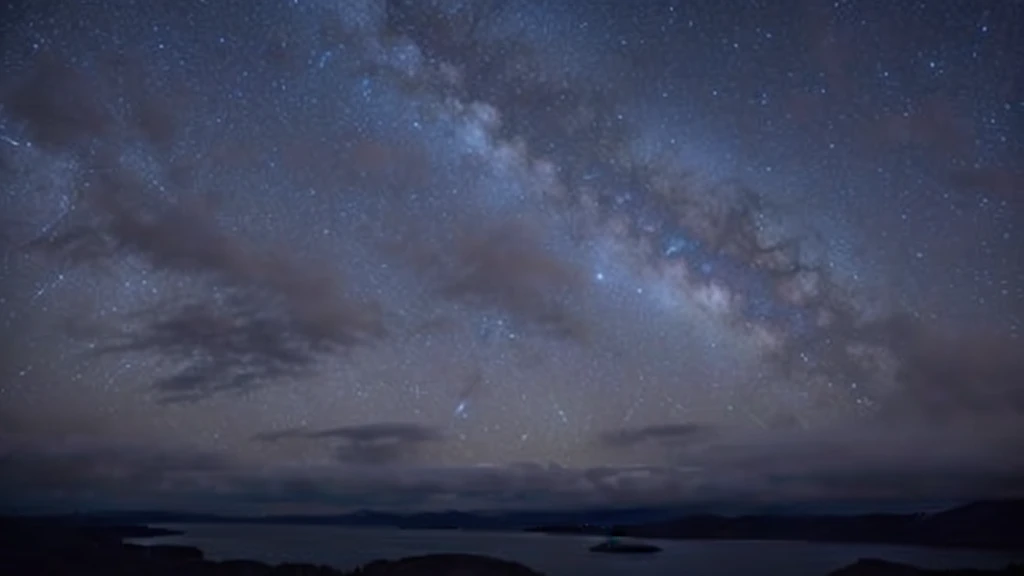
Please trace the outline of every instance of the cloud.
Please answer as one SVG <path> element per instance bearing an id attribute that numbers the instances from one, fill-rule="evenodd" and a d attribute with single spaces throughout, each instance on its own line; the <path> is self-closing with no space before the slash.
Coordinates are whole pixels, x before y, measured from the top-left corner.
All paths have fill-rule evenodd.
<path id="1" fill-rule="evenodd" d="M 189 105 L 183 86 L 172 87 L 164 83 L 158 91 L 148 87 L 145 67 L 139 59 L 131 56 L 101 57 L 90 74 L 72 65 L 55 52 L 43 51 L 37 55 L 24 76 L 15 79 L 0 95 L 5 111 L 16 121 L 22 123 L 32 141 L 47 151 L 84 151 L 83 143 L 99 140 L 109 145 L 113 141 L 134 136 L 165 151 L 174 143 L 180 129 L 174 109 Z M 123 97 L 121 109 L 106 104 L 119 96 Z"/>
<path id="2" fill-rule="evenodd" d="M 561 509 L 603 507 L 725 505 L 739 509 L 770 503 L 805 504 L 868 501 L 909 502 L 1021 496 L 1022 469 L 1011 448 L 1024 455 L 1019 437 L 1008 444 L 980 450 L 957 433 L 907 435 L 888 429 L 839 429 L 806 434 L 796 432 L 757 434 L 724 432 L 684 465 L 613 465 L 579 468 L 533 462 L 492 465 L 435 467 L 414 462 L 400 449 L 376 446 L 390 443 L 415 449 L 438 440 L 437 432 L 417 425 L 384 423 L 319 430 L 292 430 L 263 434 L 259 442 L 341 442 L 341 457 L 331 464 L 255 467 L 202 452 L 173 451 L 147 446 L 78 441 L 56 445 L 18 445 L 0 436 L 0 463 L 4 468 L 0 491 L 7 506 L 43 503 L 63 509 L 95 509 L 111 506 L 251 513 L 255 507 L 264 512 L 336 512 L 370 508 L 398 510 Z M 653 431 L 654 438 L 673 434 Z"/>
<path id="3" fill-rule="evenodd" d="M 706 440 L 714 434 L 714 430 L 710 426 L 694 423 L 685 423 L 681 424 L 666 424 L 629 428 L 622 428 L 604 432 L 599 437 L 600 443 L 610 447 L 628 449 L 640 444 L 651 443 L 673 446 L 686 445 Z"/>
<path id="4" fill-rule="evenodd" d="M 973 195 L 981 193 L 986 194 L 994 194 L 1000 198 L 1015 204 L 1019 204 L 1024 196 L 1024 172 L 1019 168 L 986 166 L 988 167 L 979 167 L 957 168 L 951 170 L 949 175 L 952 186 L 957 189 Z"/>
<path id="5" fill-rule="evenodd" d="M 205 452 L 166 449 L 148 444 L 113 443 L 76 437 L 74 441 L 38 443 L 18 442 L 12 435 L 0 436 L 0 461 L 5 473 L 0 479 L 0 505 L 23 510 L 42 505 L 58 510 L 122 508 L 251 513 L 256 506 L 262 512 L 302 512 L 321 513 L 365 509 L 416 510 L 550 508 L 627 505 L 683 495 L 666 489 L 678 472 L 656 467 L 576 469 L 547 463 L 525 462 L 488 466 L 457 466 L 437 467 L 414 463 L 397 453 L 441 440 L 438 431 L 415 424 L 383 423 L 318 430 L 291 430 L 268 433 L 257 438 L 262 442 L 306 441 L 341 442 L 341 459 L 329 464 L 254 466 Z"/>
<path id="6" fill-rule="evenodd" d="M 435 468 L 424 466 L 401 466 L 382 469 L 367 468 L 323 469 L 315 472 L 299 471 L 247 478 L 239 485 L 246 487 L 235 494 L 241 500 L 279 506 L 319 506 L 324 507 L 396 509 L 400 511 L 434 510 L 543 509 L 570 509 L 579 507 L 628 505 L 648 501 L 645 495 L 655 482 L 662 483 L 670 473 L 651 469 L 577 469 L 548 464 L 521 462 L 501 465 Z M 619 499 L 608 499 L 608 493 L 616 488 Z"/>
<path id="7" fill-rule="evenodd" d="M 478 57 L 484 50 L 504 62 L 510 59 L 500 55 L 508 42 L 477 38 L 471 29 L 493 24 L 501 6 L 495 4 L 481 6 L 380 2 L 370 1 L 325 20 L 322 48 L 329 50 L 341 43 L 357 45 L 366 62 L 372 63 L 375 73 L 386 75 L 407 90 L 434 101 L 449 125 L 454 125 L 461 145 L 456 153 L 476 186 L 508 189 L 507 194 L 550 198 L 563 187 L 551 163 L 532 156 L 522 142 L 509 140 L 499 111 L 507 101 L 497 101 L 498 107 L 487 104 L 496 94 L 477 94 L 465 88 L 467 66 L 474 66 L 482 57 L 464 58 L 466 51 L 451 48 L 473 46 Z M 484 216 L 479 221 L 453 224 L 454 236 L 446 230 L 437 235 L 409 241 L 405 244 L 430 244 L 443 246 L 439 251 L 415 253 L 422 245 L 405 250 L 418 270 L 436 276 L 439 294 L 452 301 L 500 309 L 530 326 L 560 338 L 577 339 L 585 337 L 586 328 L 568 304 L 583 288 L 585 276 L 577 266 L 546 244 L 543 224 L 492 220 Z M 411 173 L 414 182 L 422 182 L 428 170 L 405 143 L 398 147 L 382 142 L 366 142 L 350 151 L 367 176 L 383 171 L 391 181 L 399 171 Z M 564 104 L 564 98 L 551 98 L 552 103 Z M 425 26 L 434 32 L 421 36 Z M 538 87 L 534 92 L 552 91 Z M 300 154 L 303 162 L 310 154 Z"/>
<path id="8" fill-rule="evenodd" d="M 858 411 L 827 426 L 808 429 L 790 427 L 721 438 L 691 462 L 735 480 L 721 480 L 721 486 L 735 484 L 754 495 L 759 491 L 766 497 L 814 499 L 883 497 L 890 498 L 971 498 L 1013 495 L 1013 481 L 1024 477 L 1024 398 L 1024 363 L 1015 351 L 1019 346 L 1009 336 L 985 331 L 952 333 L 918 318 L 900 314 L 865 320 L 843 304 L 826 298 L 821 305 L 832 314 L 830 324 L 820 330 L 814 340 L 793 341 L 793 351 L 805 346 L 814 351 L 819 363 L 809 371 L 839 382 L 855 382 L 858 387 L 843 386 L 838 393 L 851 395 L 847 402 L 857 401 Z"/>
<path id="9" fill-rule="evenodd" d="M 912 145 L 929 147 L 941 153 L 956 154 L 970 151 L 975 137 L 965 115 L 955 108 L 954 101 L 942 94 L 936 93 L 916 102 L 912 112 L 907 114 L 890 114 L 879 121 L 880 125 L 879 130 L 883 140 L 899 146 Z"/>
<path id="10" fill-rule="evenodd" d="M 315 363 L 320 354 L 335 350 L 345 350 L 373 342 L 387 336 L 378 304 L 351 296 L 343 282 L 325 266 L 320 267 L 279 251 L 258 249 L 220 230 L 207 206 L 185 199 L 171 202 L 129 187 L 124 181 L 107 177 L 90 197 L 92 210 L 86 223 L 70 225 L 36 241 L 33 246 L 49 254 L 61 254 L 77 263 L 139 257 L 157 271 L 183 274 L 203 283 L 202 294 L 191 298 L 167 300 L 136 315 L 127 329 L 92 335 L 104 338 L 97 351 L 154 353 L 180 367 L 170 376 L 157 380 L 156 387 L 174 399 L 197 399 L 219 392 L 251 388 L 288 374 L 299 374 Z"/>
<path id="11" fill-rule="evenodd" d="M 21 90 L 46 92 L 69 82 L 73 98 L 55 104 L 47 94 L 38 94 L 43 108 L 29 106 L 33 94 L 17 96 L 15 110 L 45 146 L 70 147 L 86 137 L 102 137 L 106 147 L 93 154 L 81 153 L 84 166 L 77 185 L 81 196 L 67 216 L 28 245 L 30 249 L 74 265 L 115 263 L 137 258 L 156 272 L 179 274 L 200 287 L 201 296 L 167 301 L 134 317 L 128 329 L 96 333 L 92 337 L 111 337 L 97 348 L 102 352 L 154 353 L 175 366 L 171 375 L 157 378 L 156 388 L 172 399 L 196 399 L 224 391 L 249 389 L 288 374 L 300 374 L 326 352 L 343 351 L 384 338 L 386 333 L 378 303 L 356 296 L 331 266 L 303 259 L 272 246 L 260 246 L 222 230 L 207 196 L 167 195 L 166 186 L 139 172 L 117 151 L 118 139 L 104 126 L 113 119 L 93 113 L 88 105 L 91 85 L 76 71 L 48 59 L 38 65 L 40 78 L 28 82 Z M 139 89 L 128 94 L 137 98 L 129 106 L 141 132 L 160 146 L 167 146 L 175 133 L 172 118 L 161 116 L 161 107 Z"/>
<path id="12" fill-rule="evenodd" d="M 587 327 L 583 318 L 572 306 L 582 297 L 585 286 L 583 270 L 569 259 L 561 256 L 554 248 L 544 244 L 545 232 L 538 223 L 520 221 L 499 221 L 482 219 L 474 223 L 460 223 L 452 226 L 442 238 L 437 238 L 413 225 L 407 227 L 407 237 L 400 246 L 390 246 L 390 252 L 395 253 L 421 275 L 438 295 L 447 301 L 496 310 L 509 315 L 524 326 L 558 338 L 586 340 Z"/>
<path id="13" fill-rule="evenodd" d="M 917 486 L 918 494 L 1001 495 L 1019 475 L 1021 446 L 1014 440 L 1022 410 L 1021 365 L 1009 343 L 989 337 L 938 337 L 921 325 L 862 321 L 837 294 L 833 281 L 804 263 L 806 243 L 765 235 L 765 200 L 739 187 L 709 187 L 666 173 L 645 172 L 636 160 L 597 143 L 623 141 L 613 122 L 591 121 L 603 103 L 576 83 L 533 81 L 520 90 L 500 89 L 521 76 L 543 77 L 548 66 L 519 64 L 530 60 L 508 42 L 482 41 L 493 14 L 467 13 L 446 20 L 436 7 L 407 1 L 388 14 L 383 2 L 365 2 L 336 12 L 346 42 L 355 35 L 377 69 L 405 81 L 405 89 L 467 90 L 465 100 L 494 102 L 462 106 L 463 124 L 486 160 L 525 180 L 544 181 L 526 151 L 557 149 L 558 179 L 575 191 L 592 164 L 618 167 L 634 181 L 624 188 L 656 191 L 673 211 L 671 224 L 704 244 L 707 253 L 728 255 L 772 273 L 789 302 L 830 318 L 828 328 L 786 347 L 786 360 L 800 366 L 805 348 L 820 351 L 827 373 L 859 381 L 881 405 L 876 414 L 807 436 L 792 430 L 736 434 L 683 423 L 605 432 L 598 442 L 626 453 L 638 447 L 676 452 L 695 443 L 713 448 L 671 460 L 688 466 L 602 467 L 581 470 L 533 463 L 488 467 L 432 469 L 408 464 L 440 439 L 436 430 L 397 423 L 272 434 L 263 441 L 309 441 L 335 447 L 338 467 L 320 472 L 281 470 L 266 474 L 170 458 L 166 465 L 145 460 L 137 450 L 99 449 L 5 453 L 2 470 L 12 470 L 12 491 L 52 487 L 82 494 L 97 487 L 115 494 L 125 487 L 164 493 L 142 484 L 227 494 L 229 499 L 331 505 L 465 506 L 695 500 L 703 498 L 813 498 L 899 493 L 898 486 Z M 159 272 L 199 278 L 204 294 L 169 300 L 124 319 L 127 325 L 102 334 L 100 353 L 153 353 L 173 366 L 169 375 L 156 374 L 155 386 L 165 399 L 196 399 L 301 375 L 323 355 L 351 350 L 387 337 L 379 308 L 352 295 L 345 280 L 291 254 L 265 250 L 219 227 L 214 209 L 200 200 L 171 201 L 117 161 L 92 161 L 82 210 L 34 246 L 78 264 L 137 258 Z M 588 333 L 574 306 L 587 282 L 578 267 L 528 224 L 474 225 L 461 230 L 440 254 L 422 259 L 422 269 L 436 274 L 436 291 L 453 302 L 502 310 L 529 326 L 569 339 Z M 79 150 L 93 138 L 113 144 L 126 127 L 157 147 L 170 145 L 179 133 L 170 106 L 140 89 L 129 92 L 129 114 L 115 119 L 102 103 L 108 86 L 55 60 L 43 59 L 25 80 L 3 95 L 5 109 L 42 148 L 56 151 Z M 325 186 L 348 173 L 337 168 L 355 161 L 366 167 L 365 182 L 401 185 L 428 175 L 418 151 L 376 138 L 361 142 L 340 164 L 330 147 L 295 147 L 291 154 L 305 182 Z M 920 116 L 887 124 L 888 135 L 903 143 L 937 142 L 953 149 L 963 137 L 952 112 L 937 100 Z M 1015 174 L 968 170 L 957 174 L 961 187 L 1017 191 Z M 407 465 L 398 479 L 361 469 L 361 464 Z M 894 388 L 868 387 L 869 376 L 892 369 Z M 463 72 L 433 64 L 435 52 L 467 66 Z M 623 200 L 618 186 L 594 202 L 602 208 Z M 651 246 L 660 246 L 662 238 L 637 227 L 623 236 L 643 235 Z M 390 33 L 395 29 L 422 33 L 418 46 Z M 522 131 L 530 145 L 509 144 L 503 134 Z M 460 401 L 475 395 L 472 383 L 459 393 Z M 425 21 L 451 26 L 446 33 Z"/>
<path id="14" fill-rule="evenodd" d="M 751 505 L 762 503 L 805 504 L 847 502 L 900 502 L 907 504 L 939 501 L 1021 497 L 1024 475 L 1024 445 L 1020 429 L 998 428 L 978 432 L 967 429 L 964 425 L 928 428 L 912 423 L 894 423 L 866 418 L 859 420 L 845 420 L 809 431 L 801 429 L 724 428 L 701 444 L 698 450 L 680 450 L 677 443 L 656 444 L 653 461 L 674 462 L 674 467 L 655 467 L 658 483 L 644 477 L 644 486 L 655 491 L 647 496 L 664 502 Z M 612 447 L 634 449 L 648 436 L 640 433 L 613 437 Z M 635 498 L 612 489 L 609 494 Z M 676 436 L 668 431 L 651 436 Z M 617 467 L 604 473 L 617 474 Z"/>
<path id="15" fill-rule="evenodd" d="M 827 294 L 819 303 L 818 316 L 828 320 L 812 334 L 802 338 L 792 338 L 780 362 L 783 368 L 798 376 L 801 370 L 836 381 L 857 383 L 850 394 L 865 396 L 872 402 L 874 417 L 892 425 L 904 427 L 942 427 L 967 425 L 974 421 L 977 428 L 1010 425 L 1024 409 L 1024 363 L 1014 352 L 1017 344 L 1010 335 L 984 329 L 954 332 L 922 318 L 900 313 L 867 318 L 848 303 Z M 808 350 L 814 353 L 817 362 L 812 366 L 800 359 L 800 352 Z"/>
<path id="16" fill-rule="evenodd" d="M 0 436 L 0 460 L 5 472 L 0 481 L 0 504 L 23 511 L 40 505 L 60 510 L 122 508 L 251 513 L 255 507 L 264 512 L 326 512 L 373 508 L 394 510 L 506 508 L 525 505 L 556 506 L 580 501 L 582 472 L 552 465 L 518 464 L 496 467 L 429 467 L 388 460 L 389 466 L 378 466 L 380 461 L 365 456 L 391 453 L 363 446 L 389 437 L 413 444 L 436 440 L 434 433 L 418 427 L 390 424 L 273 435 L 267 441 L 284 441 L 285 437 L 308 440 L 342 440 L 356 451 L 367 450 L 351 461 L 348 447 L 342 460 L 330 465 L 254 467 L 198 452 L 164 450 L 150 446 L 80 442 L 59 447 L 17 446 Z"/>
<path id="17" fill-rule="evenodd" d="M 288 315 L 268 307 L 265 301 L 237 292 L 223 295 L 218 303 L 195 301 L 159 305 L 141 314 L 142 320 L 119 331 L 91 331 L 90 336 L 99 335 L 100 345 L 93 349 L 96 354 L 153 353 L 177 367 L 167 375 L 156 374 L 152 384 L 165 401 L 192 401 L 227 392 L 243 392 L 284 377 L 304 375 L 316 362 L 319 353 L 329 350 L 328 346 L 312 341 Z"/>
<path id="18" fill-rule="evenodd" d="M 414 189 L 431 178 L 431 167 L 425 151 L 416 143 L 392 141 L 382 134 L 370 139 L 354 131 L 350 134 L 332 134 L 332 140 L 326 143 L 310 137 L 311 129 L 304 126 L 296 126 L 289 137 L 281 137 L 281 163 L 290 170 L 300 187 L 323 191 L 337 190 L 341 187 L 360 187 L 391 196 L 396 196 Z"/>
<path id="19" fill-rule="evenodd" d="M 665 498 L 792 502 L 972 499 L 1022 496 L 1024 470 L 1024 365 L 1011 338 L 991 333 L 946 333 L 910 316 L 890 316 L 867 322 L 845 314 L 826 335 L 835 345 L 821 350 L 828 374 L 844 374 L 862 384 L 848 393 L 865 395 L 869 401 L 859 411 L 809 429 L 799 426 L 718 428 L 708 431 L 689 423 L 607 431 L 597 436 L 597 442 L 619 454 L 643 454 L 648 462 L 671 462 L 690 472 L 673 478 Z"/>
<path id="20" fill-rule="evenodd" d="M 1021 496 L 1020 484 L 1012 481 L 1024 477 L 1024 462 L 1018 455 L 1024 447 L 1016 434 L 987 431 L 969 439 L 960 426 L 949 430 L 912 428 L 865 422 L 860 429 L 847 428 L 775 435 L 768 438 L 720 446 L 706 452 L 704 465 L 715 472 L 721 486 L 731 486 L 736 493 L 751 498 L 797 501 L 888 499 L 897 501 L 999 498 Z"/>
<path id="21" fill-rule="evenodd" d="M 982 429 L 1024 421 L 1024 360 L 1018 352 L 1019 344 L 1011 338 L 991 333 L 959 333 L 955 335 L 929 330 L 925 326 L 913 324 L 893 334 L 891 346 L 898 363 L 895 377 L 899 386 L 886 402 L 887 415 L 893 418 L 915 417 L 935 426 L 967 425 Z M 1024 435 L 1024 424 L 1018 424 L 1018 429 Z"/>
<path id="22" fill-rule="evenodd" d="M 441 441 L 444 435 L 436 428 L 412 423 L 376 423 L 317 430 L 293 429 L 258 434 L 255 439 L 262 442 L 273 443 L 289 440 L 307 440 L 328 441 L 334 444 L 336 458 L 341 462 L 359 464 L 389 464 L 412 459 L 427 445 Z"/>
<path id="23" fill-rule="evenodd" d="M 82 143 L 86 140 L 104 135 L 114 126 L 114 120 L 108 109 L 101 103 L 100 86 L 96 80 L 62 61 L 51 53 L 44 52 L 36 60 L 35 64 L 22 82 L 15 84 L 2 94 L 4 107 L 11 116 L 24 124 L 33 141 L 42 147 L 52 150 L 63 150 Z"/>
<path id="24" fill-rule="evenodd" d="M 587 213 L 590 200 L 599 206 L 599 219 L 606 219 L 625 203 L 639 204 L 637 198 L 618 187 L 596 188 L 588 181 L 599 164 L 629 180 L 631 189 L 655 191 L 645 202 L 657 201 L 655 213 L 663 213 L 666 226 L 684 229 L 704 243 L 709 252 L 730 255 L 786 276 L 803 271 L 799 255 L 801 245 L 807 257 L 809 238 L 769 238 L 771 212 L 779 208 L 763 196 L 736 182 L 710 182 L 690 170 L 679 169 L 679 158 L 648 158 L 619 146 L 606 146 L 599 143 L 633 141 L 636 136 L 626 133 L 625 123 L 610 120 L 622 117 L 610 102 L 615 99 L 600 82 L 570 82 L 552 71 L 516 28 L 519 24 L 500 18 L 507 5 L 492 3 L 388 2 L 387 25 L 391 33 L 408 35 L 429 57 L 451 63 L 463 72 L 461 101 L 473 103 L 458 107 L 478 138 L 474 140 L 495 166 L 515 165 L 517 176 L 532 183 L 532 187 L 548 191 L 543 198 L 554 203 L 575 202 L 575 206 L 559 206 L 560 210 Z M 647 238 L 657 247 L 663 242 L 638 226 L 629 233 Z M 624 62 L 604 63 L 600 66 L 611 71 Z M 547 174 L 544 167 L 557 166 L 557 178 Z M 516 90 L 495 90 L 512 82 Z M 573 190 L 575 198 L 563 198 L 567 190 Z"/>
<path id="25" fill-rule="evenodd" d="M 50 506 L 71 511 L 81 506 L 94 509 L 110 506 L 146 506 L 161 503 L 186 505 L 199 495 L 200 503 L 215 498 L 212 492 L 217 479 L 231 471 L 233 464 L 226 458 L 209 452 L 165 449 L 155 445 L 127 444 L 78 437 L 72 440 L 57 441 L 52 438 L 44 444 L 24 441 L 13 435 L 0 435 L 0 464 L 5 471 L 0 480 L 0 503 L 8 507 L 27 509 L 37 506 Z"/>
<path id="26" fill-rule="evenodd" d="M 470 229 L 459 237 L 453 251 L 454 265 L 449 276 L 443 280 L 442 293 L 449 298 L 498 308 L 561 337 L 583 338 L 585 331 L 582 321 L 570 308 L 569 302 L 583 290 L 583 272 L 570 262 L 557 256 L 553 250 L 542 245 L 537 232 L 522 224 L 508 223 L 488 229 Z"/>

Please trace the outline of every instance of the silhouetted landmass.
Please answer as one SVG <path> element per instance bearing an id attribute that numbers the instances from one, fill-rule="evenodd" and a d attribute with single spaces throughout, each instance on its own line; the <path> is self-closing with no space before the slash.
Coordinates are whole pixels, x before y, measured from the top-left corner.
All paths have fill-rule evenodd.
<path id="1" fill-rule="evenodd" d="M 72 575 L 139 576 L 462 576 L 543 576 L 538 572 L 514 562 L 471 554 L 438 554 L 372 562 L 352 571 L 344 572 L 327 566 L 298 563 L 270 564 L 249 560 L 214 561 L 206 559 L 199 549 L 187 546 L 125 544 L 121 539 L 151 532 L 147 527 L 79 524 L 66 520 L 48 520 L 0 517 L 0 573 L 24 576 L 68 576 Z M 828 576 L 1024 576 L 1024 566 L 1012 565 L 997 571 L 971 570 L 932 571 L 879 560 L 861 560 L 850 566 L 834 572 Z"/>
<path id="2" fill-rule="evenodd" d="M 280 515 L 247 517 L 148 511 L 121 512 L 49 517 L 56 520 L 112 526 L 159 524 L 230 523 L 292 525 L 323 525 L 389 527 L 414 530 L 523 530 L 555 534 L 584 534 L 605 535 L 615 531 L 618 535 L 652 539 L 742 539 L 897 544 L 924 546 L 1014 550 L 1024 550 L 1024 531 L 1018 529 L 1024 524 L 1024 500 L 978 502 L 934 513 L 841 515 L 765 514 L 732 516 L 690 512 L 680 509 L 644 508 L 566 512 L 548 511 L 524 511 L 500 513 L 451 511 L 405 514 L 371 511 L 334 515 Z"/>
<path id="3" fill-rule="evenodd" d="M 154 545 L 150 546 L 123 543 L 122 538 L 156 533 L 145 527 L 134 527 L 79 524 L 66 520 L 48 520 L 13 518 L 0 518 L 0 573 L 24 576 L 44 575 L 51 576 L 89 575 L 120 576 L 355 576 L 484 576 L 543 576 L 537 572 L 517 563 L 478 555 L 460 554 L 444 554 L 413 557 L 392 561 L 375 561 L 348 573 L 326 566 L 296 563 L 272 565 L 250 560 L 211 561 L 199 549 L 187 546 Z"/>
<path id="4" fill-rule="evenodd" d="M 414 530 L 522 530 L 555 534 L 582 534 L 605 535 L 614 532 L 623 536 L 652 539 L 783 540 L 858 543 L 870 543 L 1011 550 L 1024 550 L 1024 500 L 978 502 L 934 513 L 839 515 L 765 514 L 733 516 L 689 513 L 681 509 L 645 508 L 567 512 L 543 511 L 525 511 L 501 513 L 449 511 L 408 514 L 368 511 L 336 515 L 316 515 L 228 516 L 150 511 L 120 512 L 48 517 L 49 519 L 108 526 L 162 524 L 232 523 L 290 525 L 324 525 L 386 527 Z"/>
<path id="5" fill-rule="evenodd" d="M 1014 550 L 1024 550 L 1024 501 L 976 502 L 975 503 L 932 514 L 882 514 L 851 516 L 747 516 L 729 517 L 713 515 L 690 516 L 667 521 L 624 525 L 568 524 L 549 525 L 530 528 L 534 532 L 570 534 L 615 534 L 628 537 L 663 539 L 754 540 L 776 540 L 892 544 L 922 546 Z"/>
<path id="6" fill-rule="evenodd" d="M 1024 566 L 1012 564 L 1000 570 L 984 570 L 966 569 L 944 570 L 927 570 L 904 564 L 874 559 L 862 559 L 851 565 L 832 572 L 828 576 L 992 576 L 996 575 L 1005 576 L 1024 576 Z"/>

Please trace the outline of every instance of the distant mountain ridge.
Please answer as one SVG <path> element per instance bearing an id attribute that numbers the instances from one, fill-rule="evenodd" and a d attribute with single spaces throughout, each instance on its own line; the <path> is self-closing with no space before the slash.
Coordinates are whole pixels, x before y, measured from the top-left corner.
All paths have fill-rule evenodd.
<path id="1" fill-rule="evenodd" d="M 471 512 L 453 510 L 436 512 L 402 513 L 365 510 L 343 514 L 314 515 L 288 514 L 253 516 L 246 516 L 160 511 L 116 511 L 83 513 L 71 515 L 47 515 L 48 518 L 76 519 L 90 524 L 113 525 L 156 524 L 199 524 L 222 523 L 309 525 L 370 526 L 419 529 L 519 530 L 552 523 L 611 524 L 630 524 L 670 519 L 680 516 L 680 510 L 649 508 L 595 510 L 574 512 L 552 511 L 528 511 L 506 512 L 483 511 Z"/>
<path id="2" fill-rule="evenodd" d="M 977 502 L 938 512 L 906 514 L 870 514 L 849 516 L 823 515 L 790 516 L 752 515 L 730 517 L 715 515 L 686 516 L 666 521 L 602 527 L 563 524 L 534 527 L 531 531 L 551 533 L 598 534 L 610 531 L 623 536 L 660 539 L 771 540 L 790 540 L 832 542 L 846 542 L 1017 550 L 1024 550 L 1024 500 Z"/>
<path id="3" fill-rule="evenodd" d="M 763 514 L 730 516 L 695 512 L 691 509 L 642 508 L 569 512 L 561 511 L 477 512 L 450 511 L 402 514 L 389 512 L 363 511 L 348 514 L 318 515 L 227 516 L 156 511 L 112 512 L 57 516 L 102 525 L 222 523 L 388 527 L 407 529 L 524 530 L 536 532 L 570 534 L 608 534 L 612 532 L 626 536 L 661 539 L 733 539 L 790 540 L 875 543 L 1024 550 L 1024 500 L 977 502 L 936 512 L 835 515 Z"/>

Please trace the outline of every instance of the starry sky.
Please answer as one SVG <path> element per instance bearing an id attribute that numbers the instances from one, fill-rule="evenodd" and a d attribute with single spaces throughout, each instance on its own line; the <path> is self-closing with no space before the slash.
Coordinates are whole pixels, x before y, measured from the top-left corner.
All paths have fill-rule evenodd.
<path id="1" fill-rule="evenodd" d="M 157 507 L 241 512 L 648 505 L 723 502 L 925 501 L 1012 495 L 1024 485 L 1024 260 L 1021 245 L 1024 179 L 1024 3 L 1009 1 L 779 1 L 304 0 L 96 2 L 0 4 L 0 206 L 3 258 L 0 270 L 0 500 L 18 509 Z"/>

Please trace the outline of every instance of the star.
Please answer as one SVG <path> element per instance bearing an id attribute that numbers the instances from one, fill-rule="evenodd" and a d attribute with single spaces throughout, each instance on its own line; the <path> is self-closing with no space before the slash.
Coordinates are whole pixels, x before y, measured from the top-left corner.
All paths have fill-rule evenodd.
<path id="1" fill-rule="evenodd" d="M 970 481 L 988 488 L 1021 465 L 1018 354 L 1024 284 L 1019 259 L 1022 112 L 1010 63 L 1022 50 L 1009 7 L 822 4 L 795 12 L 753 10 L 744 3 L 624 3 L 599 10 L 589 3 L 319 2 L 257 0 L 243 5 L 187 1 L 171 10 L 143 3 L 84 8 L 71 2 L 24 8 L 0 26 L 0 198 L 4 220 L 0 316 L 4 317 L 0 447 L 31 480 L 9 496 L 45 505 L 161 504 L 203 485 L 243 508 L 247 491 L 302 485 L 321 495 L 365 493 L 367 507 L 424 486 L 408 506 L 488 507 L 558 495 L 558 505 L 684 503 L 713 492 L 727 498 L 868 497 L 820 480 L 844 465 L 902 479 L 956 469 L 981 470 Z M 330 497 L 312 504 L 289 492 L 280 507 L 349 506 Z M 43 468 L 71 471 L 55 486 L 31 476 Z M 140 451 L 167 463 L 132 469 Z M 156 478 L 151 486 L 128 485 L 134 477 Z M 123 467 L 125 480 L 98 473 Z"/>

